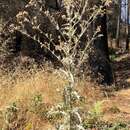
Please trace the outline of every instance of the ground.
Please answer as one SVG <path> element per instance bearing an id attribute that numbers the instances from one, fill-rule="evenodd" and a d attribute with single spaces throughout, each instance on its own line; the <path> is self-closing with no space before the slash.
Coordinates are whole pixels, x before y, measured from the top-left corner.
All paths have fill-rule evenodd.
<path id="1" fill-rule="evenodd" d="M 21 112 L 18 114 L 22 117 L 20 117 L 20 121 L 22 120 L 24 125 L 20 127 L 24 130 L 28 129 L 33 127 L 33 129 L 48 130 L 48 128 L 52 129 L 54 130 L 54 126 L 49 123 L 48 121 L 41 119 L 38 114 L 33 113 L 33 115 L 30 111 L 32 108 L 37 110 L 38 109 L 33 106 L 32 107 L 32 102 L 39 94 L 43 97 L 43 102 L 46 106 L 50 107 L 59 103 L 63 101 L 63 88 L 68 84 L 65 75 L 60 72 L 52 69 L 52 70 L 48 69 L 46 72 L 43 68 L 43 70 L 39 70 L 35 69 L 28 72 L 25 72 L 18 69 L 12 74 L 14 75 L 7 75 L 3 76 L 1 72 L 0 75 L 0 83 L 0 120 L 0 128 L 4 126 L 3 125 L 5 121 L 5 118 L 3 121 L 2 115 L 7 108 L 12 106 L 9 104 L 16 103 Z M 77 81 L 76 86 L 78 92 L 84 97 L 86 102 L 83 106 L 87 111 L 91 109 L 94 103 L 98 101 L 102 102 L 102 106 L 103 118 L 104 121 L 113 122 L 123 121 L 126 122 L 130 122 L 130 67 L 129 69 L 130 63 L 130 54 L 122 54 L 115 58 L 114 61 L 113 66 L 115 79 L 115 83 L 114 85 L 110 87 L 98 86 L 97 84 L 93 84 L 87 81 L 81 79 L 81 80 Z M 18 120 L 17 119 L 15 123 L 22 123 Z M 17 77 L 13 76 L 16 75 Z M 14 80 L 11 79 L 14 78 Z M 44 105 L 43 108 L 45 107 Z"/>
<path id="2" fill-rule="evenodd" d="M 130 54 L 122 54 L 116 58 L 114 63 L 115 77 L 115 89 L 112 93 L 111 96 L 104 100 L 105 106 L 104 110 L 106 111 L 104 117 L 104 119 L 109 120 L 116 120 L 121 119 L 126 121 L 130 121 Z"/>

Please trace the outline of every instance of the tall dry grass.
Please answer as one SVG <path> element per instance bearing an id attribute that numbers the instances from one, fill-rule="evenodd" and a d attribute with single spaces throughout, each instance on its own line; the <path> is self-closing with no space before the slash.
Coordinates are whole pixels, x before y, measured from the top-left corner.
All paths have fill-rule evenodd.
<path id="1" fill-rule="evenodd" d="M 47 130 L 49 129 L 47 128 L 53 128 L 53 130 L 54 130 L 53 126 L 47 121 L 44 119 L 42 119 L 35 114 L 30 112 L 24 112 L 29 109 L 32 99 L 34 96 L 39 94 L 42 96 L 43 102 L 51 107 L 57 104 L 63 100 L 62 95 L 63 97 L 63 91 L 64 87 L 69 83 L 64 75 L 64 74 L 57 70 L 48 69 L 49 71 L 43 69 L 39 69 L 35 68 L 30 70 L 20 70 L 18 67 L 15 72 L 3 73 L 3 75 L 1 71 L 0 82 L 0 112 L 4 112 L 10 104 L 15 102 L 22 111 L 19 116 L 23 117 L 26 119 L 26 123 L 21 127 L 23 128 L 30 127 L 27 125 L 31 124 L 30 128 L 35 126 L 42 130 L 42 129 Z M 84 80 L 77 80 L 76 86 L 77 90 L 81 95 L 85 97 L 85 102 L 84 107 L 86 108 L 90 108 L 91 104 L 102 97 L 102 94 L 100 94 L 100 89 L 96 88 L 93 87 L 95 86 Z M 1 116 L 0 118 L 0 128 L 3 128 L 3 125 L 5 122 Z M 21 113 L 24 113 L 24 115 L 22 114 Z"/>

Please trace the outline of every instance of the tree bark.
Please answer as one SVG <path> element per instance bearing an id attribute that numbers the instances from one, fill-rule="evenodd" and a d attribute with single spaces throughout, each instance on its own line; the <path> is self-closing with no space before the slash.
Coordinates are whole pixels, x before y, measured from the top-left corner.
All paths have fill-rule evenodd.
<path id="1" fill-rule="evenodd" d="M 127 25 L 126 30 L 126 51 L 130 50 L 129 49 L 129 39 L 130 29 L 129 22 L 130 18 L 129 20 L 129 13 L 130 15 L 129 10 L 130 12 L 129 5 L 130 4 L 129 0 L 127 2 L 127 6 L 126 4 L 127 8 L 127 20 L 126 27 Z"/>
<path id="2" fill-rule="evenodd" d="M 102 11 L 103 9 L 105 12 L 104 14 L 98 15 L 96 20 L 95 21 L 95 29 L 100 26 L 100 33 L 99 31 L 97 35 L 103 35 L 98 37 L 97 37 L 93 44 L 94 52 L 90 53 L 90 61 L 89 59 L 90 66 L 95 75 L 95 76 L 99 78 L 99 82 L 102 84 L 107 84 L 109 85 L 113 83 L 113 75 L 112 68 L 110 64 L 109 53 L 108 45 L 107 28 L 107 20 L 106 7 L 103 5 Z M 100 7 L 101 5 L 101 1 L 99 5 Z"/>
<path id="3" fill-rule="evenodd" d="M 118 13 L 117 26 L 116 39 L 116 47 L 119 48 L 120 44 L 119 46 L 120 42 L 119 44 L 120 40 L 120 29 L 121 15 L 121 0 L 118 0 Z"/>

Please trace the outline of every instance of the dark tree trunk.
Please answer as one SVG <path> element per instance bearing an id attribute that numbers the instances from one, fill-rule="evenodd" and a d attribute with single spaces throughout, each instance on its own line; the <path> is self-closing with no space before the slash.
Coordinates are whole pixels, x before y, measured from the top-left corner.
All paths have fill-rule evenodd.
<path id="1" fill-rule="evenodd" d="M 92 46 L 94 50 L 94 51 L 90 53 L 90 61 L 89 59 L 90 66 L 92 70 L 93 71 L 95 76 L 99 78 L 98 81 L 99 82 L 103 84 L 107 84 L 110 85 L 113 81 L 113 74 L 112 69 L 110 64 L 109 55 L 108 43 L 107 30 L 107 17 L 106 12 L 104 14 L 97 16 L 97 19 L 95 21 L 95 28 L 100 27 L 100 32 L 98 32 L 96 40 L 94 42 L 93 46 Z M 102 9 L 106 11 L 106 9 L 105 5 Z"/>
<path id="2" fill-rule="evenodd" d="M 116 47 L 119 48 L 119 43 L 120 45 L 119 41 L 120 43 L 120 29 L 121 15 L 121 0 L 118 0 L 118 13 L 117 26 L 116 39 Z"/>
<path id="3" fill-rule="evenodd" d="M 109 55 L 108 44 L 107 29 L 107 18 L 106 14 L 102 15 L 99 15 L 96 20 L 95 23 L 95 28 L 100 27 L 100 33 L 99 31 L 97 35 L 99 35 L 99 38 L 98 36 L 94 43 L 95 47 L 98 49 L 102 50 L 102 54 L 106 56 L 105 57 L 109 60 Z M 104 7 L 103 9 L 105 9 Z M 100 36 L 101 35 L 103 36 Z"/>
<path id="4" fill-rule="evenodd" d="M 127 18 L 126 22 L 127 20 L 126 24 L 127 28 L 126 26 L 126 51 L 130 50 L 129 49 L 129 38 L 130 32 L 129 19 L 130 21 L 129 16 L 129 10 L 130 12 L 129 7 L 129 2 L 130 4 L 129 0 L 128 0 L 127 5 L 126 9 L 127 7 Z"/>

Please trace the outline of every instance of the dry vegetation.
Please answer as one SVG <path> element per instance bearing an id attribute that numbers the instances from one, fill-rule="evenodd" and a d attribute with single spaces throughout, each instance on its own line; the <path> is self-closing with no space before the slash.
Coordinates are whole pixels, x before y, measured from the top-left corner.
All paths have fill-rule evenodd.
<path id="1" fill-rule="evenodd" d="M 26 125 L 30 124 L 35 130 L 34 126 L 39 128 L 37 129 L 42 129 L 46 130 L 46 128 L 49 129 L 49 123 L 45 123 L 47 122 L 45 118 L 43 119 L 36 114 L 30 112 L 32 108 L 31 107 L 32 100 L 39 95 L 42 99 L 42 103 L 44 103 L 44 107 L 48 107 L 48 111 L 53 105 L 59 104 L 57 103 L 62 102 L 63 90 L 66 85 L 68 82 L 64 75 L 60 72 L 53 70 L 52 69 L 53 73 L 51 72 L 46 71 L 42 70 L 34 69 L 31 70 L 26 72 L 22 70 L 23 71 L 18 70 L 10 75 L 11 74 L 1 75 L 0 82 L 0 96 L 1 94 L 0 101 L 0 105 L 1 115 L 0 124 L 0 128 L 3 128 L 5 124 L 6 126 L 6 121 L 3 114 L 13 103 L 17 103 L 16 104 L 19 110 L 20 117 L 17 118 L 26 118 L 23 120 L 25 120 L 24 125 L 20 127 L 26 129 Z M 80 88 L 80 93 L 88 99 L 86 101 L 89 103 L 85 105 L 86 108 L 90 107 L 89 104 L 96 101 L 94 100 L 96 99 L 100 99 L 100 93 L 99 95 L 100 90 L 99 90 L 89 86 L 92 84 L 87 83 L 84 81 L 78 81 L 77 84 L 77 89 Z M 14 121 L 11 125 L 18 125 L 17 123 L 23 123 L 18 121 L 20 120 L 16 118 Z M 17 124 L 13 124 L 13 123 L 15 123 Z M 31 129 L 32 128 L 28 129 L 31 130 Z"/>
<path id="2" fill-rule="evenodd" d="M 130 113 L 129 104 L 130 98 L 129 93 L 128 95 L 129 90 L 125 91 L 126 90 L 119 92 L 115 92 L 112 85 L 109 89 L 109 86 L 100 86 L 95 83 L 90 82 L 90 79 L 85 79 L 78 77 L 75 78 L 75 92 L 79 92 L 79 96 L 74 93 L 79 99 L 79 103 L 76 99 L 72 110 L 68 110 L 66 106 L 62 106 L 64 103 L 64 91 L 65 87 L 70 85 L 70 81 L 66 76 L 61 70 L 57 70 L 51 67 L 49 69 L 49 65 L 39 68 L 36 65 L 29 69 L 23 68 L 19 65 L 13 70 L 9 71 L 5 69 L 0 69 L 0 130 L 71 130 L 69 129 L 57 129 L 58 125 L 65 119 L 59 114 L 67 112 L 70 114 L 74 108 L 79 108 L 79 112 L 81 115 L 82 121 L 84 129 L 80 127 L 78 130 L 130 130 Z M 50 110 L 53 114 L 52 108 L 56 107 L 60 112 L 56 114 L 50 116 L 49 114 Z M 66 4 L 70 4 L 70 0 L 66 0 Z M 67 58 L 73 62 L 73 59 L 69 59 L 72 57 Z M 70 62 L 68 66 L 70 67 Z"/>
<path id="3" fill-rule="evenodd" d="M 1 75 L 0 82 L 0 128 L 15 130 L 20 130 L 18 129 L 25 130 L 55 130 L 55 122 L 58 122 L 59 117 L 52 117 L 50 118 L 46 117 L 47 112 L 54 106 L 58 104 L 63 102 L 63 91 L 64 87 L 68 84 L 68 82 L 64 74 L 57 70 L 50 69 L 50 68 L 46 70 L 34 68 L 30 70 L 22 70 L 18 68 L 15 72 L 10 74 L 8 73 Z M 127 105 L 123 109 L 124 100 L 126 104 L 126 100 L 123 98 L 124 92 L 116 93 L 113 91 L 109 93 L 101 89 L 101 85 L 100 87 L 85 80 L 81 80 L 77 79 L 76 84 L 76 88 L 79 93 L 84 100 L 76 105 L 86 112 L 91 111 L 95 113 L 94 115 L 92 114 L 86 121 L 90 126 L 97 125 L 97 127 L 93 130 L 98 130 L 100 124 L 101 126 L 102 122 L 107 123 L 107 124 L 115 122 L 112 130 L 116 130 L 118 127 L 122 130 L 127 130 L 130 128 L 124 129 L 126 126 L 125 122 L 129 122 L 129 112 L 128 114 L 129 109 Z M 102 117 L 100 122 L 96 119 L 101 117 L 100 116 Z M 104 126 L 103 130 L 108 130 Z M 96 107 L 93 107 L 95 103 Z M 122 97 L 122 102 L 121 100 Z"/>

